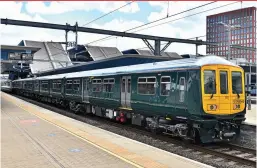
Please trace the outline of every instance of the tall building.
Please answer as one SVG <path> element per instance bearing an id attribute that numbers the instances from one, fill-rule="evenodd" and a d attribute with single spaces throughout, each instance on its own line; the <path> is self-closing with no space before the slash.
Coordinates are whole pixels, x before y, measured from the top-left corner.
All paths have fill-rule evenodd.
<path id="1" fill-rule="evenodd" d="M 230 59 L 237 58 L 244 58 L 248 61 L 256 62 L 256 51 L 235 48 L 235 46 L 240 46 L 254 48 L 256 49 L 256 7 L 250 7 L 248 8 L 244 8 L 208 16 L 206 21 L 207 27 L 206 29 L 207 41 L 212 42 L 218 43 L 218 46 L 207 46 L 206 51 L 207 54 L 214 54 L 220 56 L 227 57 L 229 44 L 228 43 L 229 39 L 228 37 L 229 33 L 224 25 L 218 24 L 220 22 L 234 26 L 239 24 L 240 28 L 233 28 L 231 31 L 231 50 Z"/>

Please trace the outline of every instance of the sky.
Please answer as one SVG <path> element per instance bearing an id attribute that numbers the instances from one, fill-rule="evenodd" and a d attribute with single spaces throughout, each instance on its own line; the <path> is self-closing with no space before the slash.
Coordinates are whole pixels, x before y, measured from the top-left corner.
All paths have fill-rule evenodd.
<path id="1" fill-rule="evenodd" d="M 128 32 L 175 38 L 189 39 L 194 37 L 206 35 L 206 16 L 223 12 L 252 6 L 257 7 L 256 3 L 252 2 L 242 2 L 231 1 L 215 2 L 199 8 L 182 13 L 184 11 L 206 4 L 210 3 L 210 1 L 206 2 L 200 1 L 187 1 L 179 2 L 175 1 L 169 2 L 168 1 L 156 2 L 151 1 L 147 2 L 133 2 L 126 6 L 102 18 L 90 23 L 93 20 L 130 2 L 129 1 L 99 2 L 92 1 L 84 2 L 59 2 L 55 1 L 53 2 L 0 2 L 0 18 L 4 18 L 22 20 L 61 24 L 67 24 L 74 25 L 77 21 L 79 26 L 104 29 L 109 30 L 124 31 L 147 23 L 161 18 L 165 19 L 143 27 L 137 28 Z M 58 42 L 65 41 L 65 31 L 6 25 L 0 25 L 0 44 L 11 45 L 16 45 L 22 40 L 47 41 L 54 41 Z M 137 39 L 117 37 L 113 37 L 107 40 L 92 43 L 91 42 L 108 36 L 103 35 L 84 33 L 78 33 L 78 44 L 85 45 L 105 46 L 116 47 L 120 50 L 144 48 L 147 49 L 145 44 L 141 39 Z M 172 43 L 165 51 L 176 52 L 179 54 L 195 54 L 195 46 L 190 44 Z M 75 34 L 72 32 L 68 32 L 68 41 L 75 41 Z M 199 54 L 206 54 L 206 46 L 199 46 Z M 199 39 L 207 40 L 203 37 Z M 158 24 L 162 25 L 156 26 Z"/>

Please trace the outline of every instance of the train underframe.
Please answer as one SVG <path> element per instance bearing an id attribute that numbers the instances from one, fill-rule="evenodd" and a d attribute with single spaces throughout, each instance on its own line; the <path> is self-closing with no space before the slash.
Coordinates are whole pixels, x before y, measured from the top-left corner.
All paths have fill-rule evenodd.
<path id="1" fill-rule="evenodd" d="M 18 94 L 28 97 L 32 97 L 40 101 L 50 103 L 57 105 L 61 107 L 69 108 L 72 112 L 76 114 L 81 113 L 91 113 L 97 116 L 111 119 L 121 123 L 128 123 L 139 126 L 142 126 L 149 130 L 155 134 L 162 133 L 170 135 L 174 137 L 179 137 L 186 141 L 190 141 L 194 143 L 208 143 L 225 141 L 228 142 L 235 140 L 239 136 L 240 132 L 240 125 L 244 119 L 233 120 L 231 119 L 222 120 L 214 119 L 205 119 L 191 120 L 180 118 L 175 119 L 171 120 L 171 119 L 160 116 L 146 116 L 128 111 L 120 109 L 108 109 L 101 107 L 95 106 L 88 103 L 81 103 L 73 101 L 69 101 L 59 98 L 54 98 L 50 97 L 27 92 L 15 92 Z"/>

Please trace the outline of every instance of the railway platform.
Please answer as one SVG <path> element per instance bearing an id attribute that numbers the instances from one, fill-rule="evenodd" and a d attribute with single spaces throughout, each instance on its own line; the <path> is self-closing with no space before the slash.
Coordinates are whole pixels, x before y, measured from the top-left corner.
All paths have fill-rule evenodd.
<path id="1" fill-rule="evenodd" d="M 257 113 L 256 104 L 256 97 L 252 97 L 251 111 L 250 109 L 249 111 L 247 106 L 246 119 L 244 123 L 248 125 L 255 125 L 256 127 L 257 123 L 256 114 Z"/>
<path id="2" fill-rule="evenodd" d="M 1 124 L 2 130 L 1 134 L 2 154 L 2 167 L 14 168 L 47 167 L 66 167 L 109 168 L 107 167 L 116 168 L 145 167 L 168 168 L 184 167 L 191 168 L 209 168 L 210 166 L 182 157 L 121 136 L 61 115 L 32 104 L 2 92 L 1 95 Z"/>

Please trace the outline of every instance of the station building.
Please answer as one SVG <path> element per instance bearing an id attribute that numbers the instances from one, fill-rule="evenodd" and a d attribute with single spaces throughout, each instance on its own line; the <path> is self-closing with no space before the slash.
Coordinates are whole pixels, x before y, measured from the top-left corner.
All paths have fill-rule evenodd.
<path id="1" fill-rule="evenodd" d="M 1 45 L 1 74 L 9 74 L 8 77 L 10 79 L 15 79 L 19 77 L 24 77 L 32 71 L 30 71 L 29 62 L 30 64 L 32 60 L 35 53 L 41 49 L 37 47 L 27 46 L 21 46 L 5 45 Z"/>
<path id="2" fill-rule="evenodd" d="M 237 58 L 244 58 L 249 62 L 256 63 L 256 11 L 256 7 L 249 7 L 217 14 L 207 16 L 206 21 L 206 36 L 207 34 L 206 41 L 211 42 L 218 43 L 218 46 L 206 46 L 206 54 L 213 54 L 227 58 L 226 57 L 228 53 L 228 43 L 230 37 L 231 40 L 231 52 L 230 56 L 232 59 Z M 230 25 L 234 26 L 239 24 L 240 28 L 234 29 L 231 30 L 231 37 L 228 36 L 229 33 L 226 30 L 225 26 L 217 24 L 221 22 Z M 239 49 L 232 46 L 239 46 L 246 47 L 255 49 L 255 50 L 245 49 Z"/>

